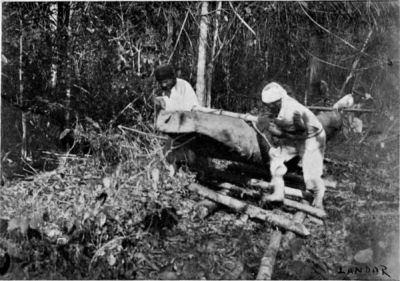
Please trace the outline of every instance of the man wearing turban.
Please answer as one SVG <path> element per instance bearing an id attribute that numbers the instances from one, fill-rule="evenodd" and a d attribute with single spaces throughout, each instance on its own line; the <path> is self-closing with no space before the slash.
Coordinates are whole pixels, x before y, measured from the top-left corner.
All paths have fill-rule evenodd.
<path id="1" fill-rule="evenodd" d="M 286 90 L 277 83 L 273 82 L 266 85 L 262 91 L 262 100 L 269 108 L 272 114 L 277 117 L 273 121 L 275 125 L 281 129 L 282 133 L 278 136 L 279 140 L 279 145 L 275 147 L 271 147 L 269 151 L 270 161 L 270 170 L 274 187 L 274 193 L 265 197 L 265 201 L 283 201 L 284 197 L 284 186 L 283 175 L 288 171 L 284 163 L 298 155 L 302 161 L 302 167 L 305 184 L 308 190 L 314 190 L 314 200 L 313 205 L 319 208 L 323 209 L 323 199 L 325 191 L 325 186 L 321 177 L 323 172 L 323 162 L 326 138 L 324 129 L 318 119 L 310 110 L 293 98 L 288 95 Z"/>

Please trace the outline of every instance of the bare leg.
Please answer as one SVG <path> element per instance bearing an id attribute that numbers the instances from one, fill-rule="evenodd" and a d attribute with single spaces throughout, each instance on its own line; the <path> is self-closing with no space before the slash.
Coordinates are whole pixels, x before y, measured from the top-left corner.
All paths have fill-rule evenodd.
<path id="1" fill-rule="evenodd" d="M 306 190 L 314 190 L 314 198 L 313 205 L 318 208 L 323 209 L 323 200 L 325 192 L 325 186 L 323 181 L 321 177 L 323 172 L 323 150 L 318 148 L 311 150 L 305 150 L 304 154 L 302 158 L 303 162 L 303 171 L 304 179 L 306 186 Z"/>
<path id="2" fill-rule="evenodd" d="M 314 194 L 313 206 L 318 207 L 316 208 L 324 209 L 323 204 L 323 200 L 326 188 L 323 181 L 321 177 L 318 177 L 320 178 L 307 180 L 305 182 L 307 191 L 308 190 L 314 190 L 315 196 Z"/>
<path id="3" fill-rule="evenodd" d="M 272 178 L 271 182 L 274 186 L 274 190 L 272 194 L 263 197 L 263 201 L 283 201 L 284 199 L 284 184 L 283 175 L 287 172 L 287 168 L 284 164 L 284 159 L 281 157 L 274 157 L 274 155 L 273 154 L 271 159 L 270 166 L 270 170 Z"/>

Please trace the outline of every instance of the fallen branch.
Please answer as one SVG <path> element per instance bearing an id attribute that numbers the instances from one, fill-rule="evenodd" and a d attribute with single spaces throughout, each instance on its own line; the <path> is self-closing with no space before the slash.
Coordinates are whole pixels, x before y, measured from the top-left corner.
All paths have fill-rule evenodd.
<path id="1" fill-rule="evenodd" d="M 243 212 L 247 214 L 251 218 L 256 218 L 262 220 L 268 221 L 274 225 L 287 229 L 294 232 L 299 235 L 306 236 L 310 235 L 309 231 L 304 225 L 293 222 L 289 219 L 271 212 L 249 204 L 243 202 L 225 195 L 220 194 L 209 189 L 199 184 L 193 183 L 189 186 L 189 190 L 196 192 L 202 196 L 222 204 L 231 208 L 239 212 Z"/>
<path id="2" fill-rule="evenodd" d="M 263 258 L 262 256 L 260 267 L 257 275 L 256 280 L 271 280 L 272 275 L 275 262 L 277 253 L 279 251 L 280 245 L 282 238 L 282 234 L 280 230 L 276 230 L 274 231 L 273 231 L 270 237 L 270 242 L 264 253 Z"/>

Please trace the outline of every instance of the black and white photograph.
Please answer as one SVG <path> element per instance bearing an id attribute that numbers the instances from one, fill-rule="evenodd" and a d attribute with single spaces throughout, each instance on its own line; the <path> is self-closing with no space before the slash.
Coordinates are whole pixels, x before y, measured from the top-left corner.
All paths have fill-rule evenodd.
<path id="1" fill-rule="evenodd" d="M 400 90 L 400 1 L 396 0 L 343 1 L 1 1 L 0 200 L 0 280 L 99 280 L 400 280 L 399 210 Z"/>

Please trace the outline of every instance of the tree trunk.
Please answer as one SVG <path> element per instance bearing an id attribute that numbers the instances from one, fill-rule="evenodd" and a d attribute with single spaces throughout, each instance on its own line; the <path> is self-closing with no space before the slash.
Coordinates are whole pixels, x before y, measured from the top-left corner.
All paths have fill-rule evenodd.
<path id="1" fill-rule="evenodd" d="M 206 105 L 207 107 L 211 107 L 211 95 L 212 83 L 214 68 L 214 64 L 218 35 L 219 23 L 219 19 L 221 11 L 222 4 L 221 0 L 217 2 L 216 14 L 214 22 L 214 26 L 213 43 L 211 53 L 211 57 L 210 61 L 208 65 L 207 74 L 207 78 Z"/>
<path id="2" fill-rule="evenodd" d="M 200 105 L 207 106 L 205 73 L 207 57 L 207 43 L 208 21 L 208 2 L 204 1 L 201 6 L 201 17 L 200 26 L 199 49 L 198 54 L 197 75 L 196 90 Z"/>
<path id="3" fill-rule="evenodd" d="M 321 66 L 320 63 L 317 58 L 312 56 L 309 61 L 308 72 L 308 80 L 307 82 L 308 84 L 306 88 L 307 89 L 305 93 L 304 100 L 304 105 L 308 105 L 310 98 L 311 93 L 312 95 L 312 84 L 317 81 L 320 77 L 319 76 Z M 322 40 L 321 41 L 321 37 L 317 32 L 310 37 L 309 46 L 310 53 L 316 56 L 319 56 L 321 52 L 321 47 L 320 43 Z"/>
<path id="4" fill-rule="evenodd" d="M 193 183 L 189 186 L 189 190 L 196 192 L 205 197 L 229 207 L 239 212 L 246 213 L 251 218 L 255 218 L 269 222 L 276 226 L 281 227 L 294 232 L 300 235 L 304 236 L 308 236 L 310 233 L 308 229 L 304 225 L 293 222 L 289 219 L 283 216 L 277 215 L 270 211 L 265 210 L 255 206 L 245 203 L 241 201 L 219 193 L 213 191 L 201 185 Z"/>
<path id="5" fill-rule="evenodd" d="M 165 15 L 167 22 L 167 39 L 165 42 L 165 47 L 167 51 L 169 50 L 172 45 L 173 41 L 174 26 L 172 14 L 171 13 L 167 13 L 167 15 Z"/>
<path id="6" fill-rule="evenodd" d="M 23 107 L 23 93 L 24 89 L 23 80 L 23 36 L 22 32 L 23 28 L 22 16 L 21 14 L 20 23 L 20 28 L 21 32 L 19 40 L 19 100 L 19 105 Z M 22 128 L 21 157 L 22 159 L 26 159 L 27 155 L 27 122 L 26 113 L 22 110 L 21 121 Z"/>
<path id="7" fill-rule="evenodd" d="M 64 120 L 63 124 L 64 130 L 70 126 L 70 112 L 71 90 L 71 69 L 73 62 L 71 59 L 70 36 L 71 36 L 70 23 L 71 14 L 72 15 L 69 2 L 57 2 L 57 32 L 56 39 L 57 64 L 56 68 L 57 70 L 55 74 L 57 77 L 57 82 L 55 91 L 56 93 L 55 97 L 63 101 L 64 109 Z"/>

